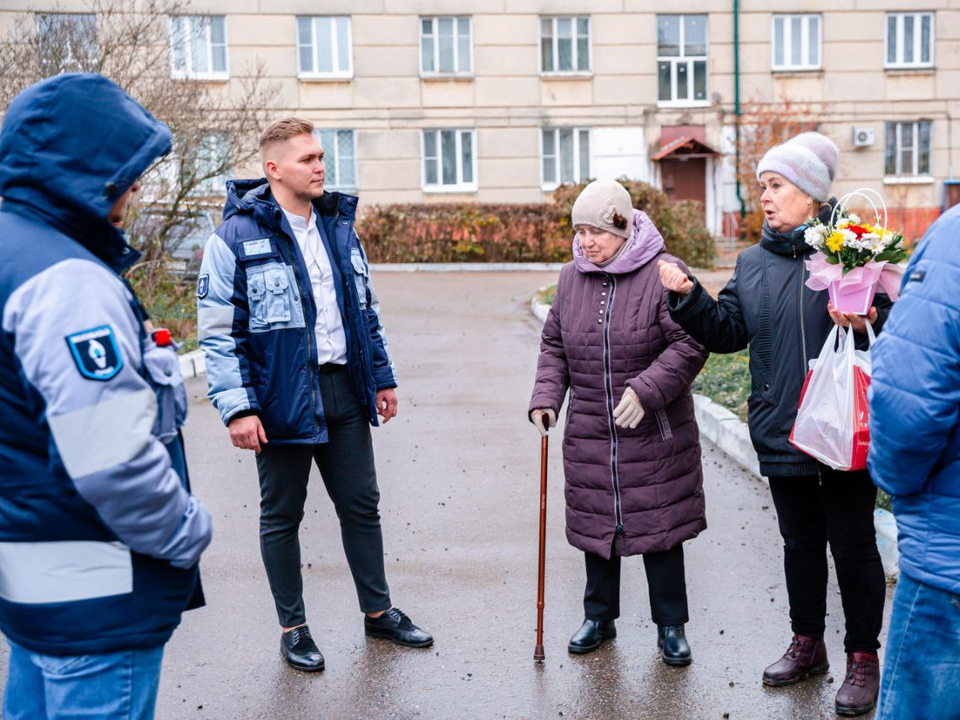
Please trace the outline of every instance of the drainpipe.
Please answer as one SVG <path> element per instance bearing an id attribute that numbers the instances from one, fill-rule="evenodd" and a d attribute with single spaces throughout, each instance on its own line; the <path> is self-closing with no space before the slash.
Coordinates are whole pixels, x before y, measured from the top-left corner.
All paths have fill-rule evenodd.
<path id="1" fill-rule="evenodd" d="M 740 164 L 741 160 L 740 145 L 741 114 L 740 91 L 740 55 L 739 32 L 739 0 L 733 0 L 734 24 L 734 63 L 735 123 L 736 193 L 739 204 L 739 231 L 741 240 L 745 239 L 744 221 L 746 212 L 740 179 Z"/>

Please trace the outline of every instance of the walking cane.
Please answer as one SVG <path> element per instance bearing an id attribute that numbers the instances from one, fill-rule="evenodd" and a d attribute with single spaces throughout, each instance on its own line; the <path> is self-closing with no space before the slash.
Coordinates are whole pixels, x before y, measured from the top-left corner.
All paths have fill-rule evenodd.
<path id="1" fill-rule="evenodd" d="M 534 653 L 534 662 L 542 662 L 545 658 L 543 643 L 543 618 L 544 602 L 545 568 L 546 518 L 548 443 L 547 434 L 542 437 L 541 450 L 541 476 L 540 499 L 539 544 L 538 587 L 537 614 L 537 642 Z"/>

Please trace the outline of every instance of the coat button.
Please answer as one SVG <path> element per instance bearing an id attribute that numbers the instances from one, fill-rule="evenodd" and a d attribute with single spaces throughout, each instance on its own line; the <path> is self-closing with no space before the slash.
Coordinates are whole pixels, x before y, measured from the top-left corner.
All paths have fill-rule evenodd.
<path id="1" fill-rule="evenodd" d="M 602 282 L 602 287 L 606 288 L 608 285 L 605 281 L 603 284 Z"/>
<path id="2" fill-rule="evenodd" d="M 608 294 L 605 292 L 603 292 L 602 291 L 601 296 L 605 297 Z"/>
<path id="3" fill-rule="evenodd" d="M 602 319 L 598 319 L 598 324 L 602 324 Z"/>
<path id="4" fill-rule="evenodd" d="M 601 306 L 602 305 L 605 305 L 605 301 L 601 300 L 603 301 L 600 301 Z"/>

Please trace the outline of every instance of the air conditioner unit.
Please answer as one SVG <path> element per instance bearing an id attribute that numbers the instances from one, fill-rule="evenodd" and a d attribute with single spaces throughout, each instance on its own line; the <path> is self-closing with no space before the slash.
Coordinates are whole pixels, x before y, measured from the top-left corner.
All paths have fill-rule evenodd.
<path id="1" fill-rule="evenodd" d="M 861 128 L 855 127 L 853 130 L 853 146 L 856 148 L 872 146 L 875 142 L 875 130 L 872 128 Z"/>

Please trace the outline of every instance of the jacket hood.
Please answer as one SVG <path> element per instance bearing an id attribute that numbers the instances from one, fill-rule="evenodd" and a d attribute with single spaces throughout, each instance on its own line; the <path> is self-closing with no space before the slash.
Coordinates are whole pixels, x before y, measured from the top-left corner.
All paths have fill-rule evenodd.
<path id="1" fill-rule="evenodd" d="M 626 274 L 637 270 L 665 250 L 665 243 L 661 235 L 645 212 L 633 209 L 632 231 L 624 246 L 608 265 L 599 265 L 592 262 L 586 257 L 580 245 L 579 234 L 574 237 L 573 246 L 574 263 L 578 271 L 585 273 L 600 272 L 611 274 Z"/>
<path id="2" fill-rule="evenodd" d="M 117 271 L 129 266 L 138 256 L 108 219 L 110 209 L 154 161 L 171 150 L 171 131 L 109 79 L 93 73 L 63 74 L 35 84 L 18 95 L 9 106 L 0 133 L 0 194 L 12 210 L 40 217 L 79 242 Z"/>
<path id="3" fill-rule="evenodd" d="M 805 232 L 808 222 L 793 230 L 785 232 L 774 231 L 765 220 L 762 227 L 760 244 L 763 248 L 780 255 L 791 255 L 797 257 L 815 252 L 813 248 L 805 242 Z M 825 224 L 829 223 L 833 210 L 837 203 L 836 198 L 831 198 L 821 209 L 818 219 Z"/>

